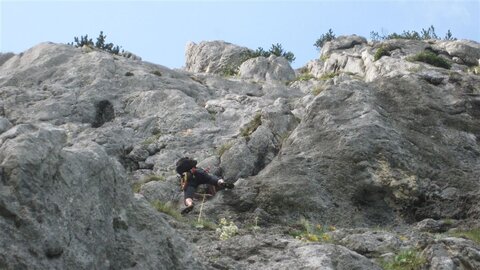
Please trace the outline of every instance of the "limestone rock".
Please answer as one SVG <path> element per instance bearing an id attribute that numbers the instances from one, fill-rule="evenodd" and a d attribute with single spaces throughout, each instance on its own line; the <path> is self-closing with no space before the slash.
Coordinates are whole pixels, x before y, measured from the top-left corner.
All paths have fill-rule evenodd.
<path id="1" fill-rule="evenodd" d="M 283 82 L 293 80 L 295 77 L 295 71 L 291 67 L 288 61 L 285 58 L 272 55 L 268 58 L 262 57 L 258 57 L 250 59 L 242 63 L 239 68 L 239 74 L 241 78 L 246 79 L 251 79 L 255 81 L 270 81 L 268 82 L 278 81 Z"/>
<path id="2" fill-rule="evenodd" d="M 160 216 L 151 208 L 133 198 L 123 168 L 97 144 L 67 145 L 67 136 L 64 130 L 51 126 L 19 125 L 0 135 L 0 186 L 0 224 L 3 229 L 0 233 L 0 265 L 9 269 L 23 268 L 46 269 L 80 269 L 137 267 L 144 268 L 203 268 L 200 264 L 194 262 L 183 240 L 171 234 L 172 230 Z"/>
<path id="3" fill-rule="evenodd" d="M 224 74 L 230 70 L 234 70 L 239 67 L 241 63 L 245 60 L 245 56 L 251 51 L 248 48 L 242 47 L 223 41 L 211 41 L 209 42 L 201 42 L 198 44 L 191 42 L 187 44 L 185 54 L 185 70 L 192 72 L 202 72 L 214 74 Z"/>
<path id="4" fill-rule="evenodd" d="M 348 36 L 340 36 L 332 40 L 325 43 L 321 50 L 320 56 L 321 54 L 321 56 L 325 55 L 326 56 L 330 55 L 333 51 L 337 50 L 348 49 L 352 48 L 357 45 L 362 45 L 367 43 L 367 40 L 363 37 L 355 35 L 350 35 Z"/>

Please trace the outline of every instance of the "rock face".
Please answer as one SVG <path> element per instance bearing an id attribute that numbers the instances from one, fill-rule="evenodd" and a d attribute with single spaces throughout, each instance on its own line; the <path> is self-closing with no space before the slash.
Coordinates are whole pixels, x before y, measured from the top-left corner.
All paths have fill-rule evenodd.
<path id="1" fill-rule="evenodd" d="M 244 79 L 252 79 L 256 81 L 266 81 L 273 82 L 271 81 L 283 82 L 290 81 L 295 78 L 295 71 L 291 67 L 289 63 L 286 59 L 282 57 L 277 57 L 273 55 L 267 58 L 263 57 L 258 57 L 250 59 L 242 63 L 239 69 L 239 76 Z"/>
<path id="2" fill-rule="evenodd" d="M 478 243 L 468 240 L 468 231 L 479 227 L 480 202 L 480 77 L 470 72 L 479 63 L 478 43 L 471 41 L 433 41 L 391 40 L 373 43 L 357 36 L 344 36 L 325 44 L 320 57 L 295 73 L 282 57 L 244 59 L 250 49 L 219 41 L 190 44 L 187 49 L 185 70 L 174 70 L 141 61 L 138 56 L 122 57 L 101 51 L 44 42 L 20 54 L 0 54 L 0 259 L 0 269 L 381 269 L 378 260 L 396 258 L 402 250 L 416 251 L 425 261 L 425 269 L 477 269 L 480 261 Z M 183 197 L 173 165 L 182 156 L 196 157 L 200 166 L 236 185 L 234 190 L 220 190 L 216 196 L 203 203 L 199 200 L 190 216 L 176 220 L 170 215 L 158 212 L 151 204 L 155 201 L 176 207 L 159 211 L 180 211 Z M 241 229 L 228 240 L 220 240 L 216 231 L 209 231 L 202 221 L 215 221 L 227 217 Z M 448 62 L 450 69 L 412 60 L 412 56 L 427 51 Z M 290 233 L 298 228 L 298 220 L 304 221 L 301 237 Z M 332 224 L 338 230 L 315 232 Z M 232 77 L 229 71 L 238 69 L 238 76 Z"/>
<path id="3" fill-rule="evenodd" d="M 185 53 L 186 64 L 185 65 L 185 70 L 198 73 L 202 72 L 216 74 L 224 74 L 230 70 L 238 68 L 243 61 L 245 61 L 245 55 L 251 51 L 248 48 L 242 47 L 222 41 L 213 41 L 209 42 L 203 42 L 196 44 L 192 42 L 187 45 Z"/>
<path id="4" fill-rule="evenodd" d="M 95 144 L 79 144 L 69 145 L 65 130 L 48 125 L 38 126 L 27 124 L 20 124 L 0 135 L 1 192 L 0 203 L 1 228 L 0 267 L 10 269 L 122 269 L 126 268 L 161 269 L 193 268 L 194 260 L 183 240 L 171 234 L 172 230 L 162 218 L 142 199 L 134 198 L 130 190 L 124 170 L 119 163 L 107 155 L 103 148 Z"/>

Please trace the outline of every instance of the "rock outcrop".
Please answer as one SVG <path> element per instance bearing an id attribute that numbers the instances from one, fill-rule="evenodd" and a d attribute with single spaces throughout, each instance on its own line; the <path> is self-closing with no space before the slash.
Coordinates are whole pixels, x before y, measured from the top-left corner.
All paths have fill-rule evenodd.
<path id="1" fill-rule="evenodd" d="M 468 239 L 471 231 L 479 228 L 480 202 L 480 78 L 476 73 L 480 52 L 479 43 L 472 41 L 434 41 L 390 40 L 371 43 L 358 36 L 343 36 L 325 44 L 320 56 L 295 73 L 283 57 L 245 59 L 250 49 L 219 41 L 187 45 L 185 70 L 171 70 L 163 66 L 142 62 L 138 56 L 122 57 L 102 51 L 44 42 L 20 54 L 0 54 L 0 268 L 19 269 L 381 269 L 380 262 L 395 260 L 404 250 L 420 258 L 426 269 L 476 269 L 480 263 L 479 243 Z M 175 215 L 183 204 L 173 164 L 182 156 L 194 156 L 202 167 L 236 185 L 234 190 L 219 190 L 215 197 L 199 201 L 189 217 L 181 218 Z M 208 222 L 217 222 L 219 218 L 228 218 L 240 229 L 221 241 L 217 232 L 208 229 Z M 425 53 L 443 63 L 440 67 L 420 61 L 413 56 Z M 222 224 L 216 224 L 220 232 L 225 229 Z"/>

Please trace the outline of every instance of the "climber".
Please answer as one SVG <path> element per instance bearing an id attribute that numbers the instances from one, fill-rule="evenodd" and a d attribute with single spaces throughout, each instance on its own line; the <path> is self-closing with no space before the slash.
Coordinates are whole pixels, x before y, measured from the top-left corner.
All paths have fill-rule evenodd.
<path id="1" fill-rule="evenodd" d="M 181 212 L 182 214 L 186 214 L 193 210 L 194 205 L 193 201 L 193 197 L 195 192 L 199 185 L 204 184 L 208 184 L 216 187 L 220 187 L 230 189 L 234 189 L 234 184 L 226 182 L 214 175 L 211 175 L 201 168 L 196 168 L 197 161 L 193 159 L 187 157 L 183 157 L 176 162 L 176 169 L 177 173 L 181 176 L 181 187 L 184 192 L 184 203 L 186 207 Z"/>

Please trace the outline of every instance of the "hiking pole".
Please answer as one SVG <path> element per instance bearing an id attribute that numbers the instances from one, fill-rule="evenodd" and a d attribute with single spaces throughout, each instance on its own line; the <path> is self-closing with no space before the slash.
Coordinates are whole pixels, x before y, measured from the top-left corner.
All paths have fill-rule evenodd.
<path id="1" fill-rule="evenodd" d="M 200 209 L 200 213 L 199 214 L 197 223 L 200 223 L 201 221 L 202 212 L 205 199 L 206 195 L 207 194 L 203 193 L 203 198 Z"/>

